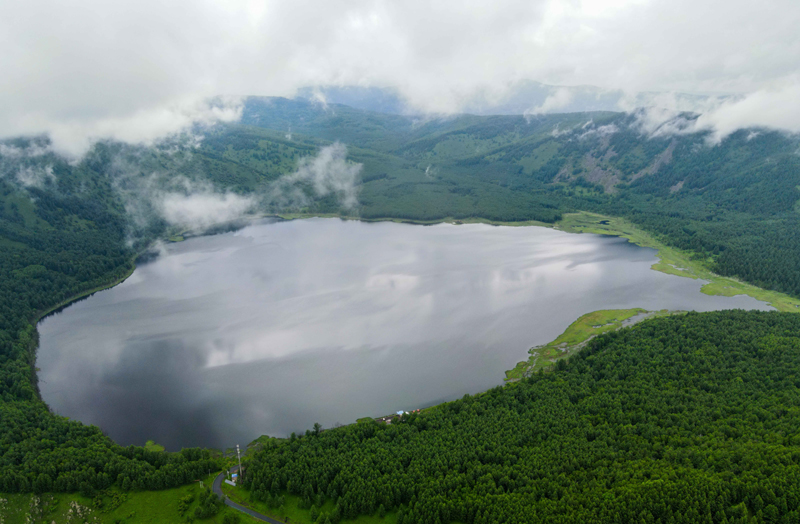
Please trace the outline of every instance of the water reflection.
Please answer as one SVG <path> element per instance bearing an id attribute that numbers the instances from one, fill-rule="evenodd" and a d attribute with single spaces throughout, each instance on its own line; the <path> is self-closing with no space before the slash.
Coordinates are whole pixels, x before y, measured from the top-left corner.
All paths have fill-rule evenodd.
<path id="1" fill-rule="evenodd" d="M 738 307 L 765 309 L 765 305 L 747 297 L 711 297 L 699 293 L 700 282 L 650 271 L 655 253 L 617 238 L 570 234 L 542 228 L 516 228 L 473 225 L 423 227 L 389 223 L 374 224 L 319 219 L 276 223 L 260 222 L 235 233 L 194 239 L 170 246 L 166 255 L 139 268 L 127 282 L 74 305 L 40 323 L 41 345 L 38 355 L 42 396 L 57 413 L 101 426 L 120 444 L 141 444 L 152 438 L 172 449 L 196 445 L 220 447 L 246 443 L 263 433 L 282 437 L 320 422 L 325 426 L 422 406 L 484 390 L 502 382 L 504 371 L 526 356 L 527 347 L 552 340 L 579 315 L 598 309 L 634 307 L 707 310 Z"/>

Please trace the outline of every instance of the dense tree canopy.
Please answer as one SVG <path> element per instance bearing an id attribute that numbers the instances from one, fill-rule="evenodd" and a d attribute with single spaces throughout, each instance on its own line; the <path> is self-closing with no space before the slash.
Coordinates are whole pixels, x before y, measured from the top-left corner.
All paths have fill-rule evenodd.
<path id="1" fill-rule="evenodd" d="M 86 184 L 93 182 L 102 188 L 104 181 L 99 174 L 90 170 L 77 174 L 69 167 L 60 166 L 69 173 L 62 180 L 62 188 L 30 188 L 25 194 L 0 178 L 0 201 L 5 212 L 0 218 L 0 492 L 91 492 L 106 488 L 115 483 L 122 489 L 160 489 L 190 482 L 219 466 L 208 450 L 187 449 L 177 453 L 156 453 L 137 447 L 123 448 L 104 435 L 99 428 L 52 414 L 39 398 L 34 365 L 37 336 L 32 321 L 41 313 L 80 294 L 118 280 L 131 270 L 134 253 L 125 243 L 125 217 L 114 211 L 115 203 L 108 188 L 95 194 L 74 194 L 67 185 L 70 175 L 81 176 Z"/>
<path id="2" fill-rule="evenodd" d="M 274 441 L 256 455 L 247 469 L 246 483 L 261 501 L 286 491 L 306 498 L 309 504 L 335 500 L 331 521 L 377 512 L 379 506 L 399 510 L 398 522 L 463 522 L 468 523 L 511 522 L 796 522 L 800 515 L 800 315 L 735 311 L 678 316 L 651 320 L 634 327 L 600 337 L 570 361 L 559 361 L 555 371 L 409 415 L 388 425 L 370 421 L 281 442 Z"/>

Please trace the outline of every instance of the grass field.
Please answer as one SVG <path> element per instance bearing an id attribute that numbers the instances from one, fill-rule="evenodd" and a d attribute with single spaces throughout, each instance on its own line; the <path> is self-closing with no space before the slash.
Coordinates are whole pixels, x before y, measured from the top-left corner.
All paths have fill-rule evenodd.
<path id="1" fill-rule="evenodd" d="M 265 503 L 251 501 L 249 491 L 241 486 L 234 487 L 223 483 L 222 488 L 224 493 L 233 501 L 253 509 L 258 512 L 287 523 L 312 524 L 310 509 L 300 509 L 301 498 L 284 493 L 285 501 L 284 505 L 279 508 L 270 508 Z M 368 516 L 360 516 L 352 520 L 342 518 L 342 522 L 357 524 L 394 524 L 396 520 L 396 512 L 387 512 L 383 519 L 376 514 Z M 320 509 L 321 513 L 330 513 L 334 508 L 334 502 L 328 499 Z"/>
<path id="2" fill-rule="evenodd" d="M 77 493 L 67 494 L 0 494 L 0 523 L 5 524 L 97 523 L 102 524 L 159 524 L 185 522 L 188 515 L 192 515 L 197 503 L 196 499 L 201 490 L 199 483 L 194 483 L 183 487 L 158 491 L 147 491 L 123 493 L 114 489 L 107 490 L 99 496 L 91 499 Z M 225 515 L 230 512 L 240 515 L 240 523 L 245 524 L 259 521 L 230 508 L 224 506 L 218 514 L 210 518 L 193 521 L 198 523 L 221 524 Z M 188 505 L 183 513 L 179 511 L 180 499 L 195 494 L 195 501 Z M 216 472 L 203 480 L 204 485 L 210 487 Z"/>
<path id="3" fill-rule="evenodd" d="M 729 277 L 723 277 L 712 272 L 707 265 L 708 261 L 693 259 L 689 253 L 666 245 L 622 218 L 611 217 L 585 212 L 567 214 L 554 226 L 560 230 L 577 233 L 592 233 L 624 237 L 636 245 L 657 249 L 659 261 L 651 268 L 668 274 L 708 281 L 701 290 L 705 294 L 726 296 L 747 295 L 767 303 L 780 311 L 791 312 L 800 312 L 800 300 L 778 292 L 765 290 Z"/>
<path id="4" fill-rule="evenodd" d="M 529 349 L 530 359 L 518 363 L 515 368 L 506 372 L 506 380 L 516 380 L 529 376 L 536 371 L 553 365 L 557 360 L 568 357 L 581 349 L 589 340 L 598 335 L 627 326 L 644 319 L 676 313 L 665 310 L 654 312 L 650 312 L 640 308 L 632 309 L 602 310 L 583 315 L 571 324 L 559 337 L 547 344 Z"/>
<path id="5" fill-rule="evenodd" d="M 161 445 L 157 444 L 152 440 L 148 440 L 145 444 L 145 449 L 149 451 L 162 452 L 166 449 Z"/>

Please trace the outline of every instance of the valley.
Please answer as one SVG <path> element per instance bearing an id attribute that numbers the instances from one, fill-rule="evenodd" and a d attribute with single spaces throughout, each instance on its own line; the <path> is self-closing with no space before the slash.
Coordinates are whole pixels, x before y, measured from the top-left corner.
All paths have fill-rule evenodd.
<path id="1" fill-rule="evenodd" d="M 190 449 L 183 455 L 144 448 L 120 446 L 115 440 L 141 445 L 151 438 L 171 451 L 190 445 L 225 447 L 228 442 L 220 431 L 201 424 L 203 395 L 192 394 L 198 387 L 180 386 L 178 370 L 191 370 L 187 376 L 200 377 L 210 355 L 216 355 L 216 372 L 235 369 L 237 374 L 221 375 L 216 383 L 239 395 L 248 388 L 236 387 L 239 373 L 252 374 L 254 384 L 266 371 L 243 360 L 233 345 L 224 343 L 188 367 L 182 359 L 191 354 L 176 349 L 175 337 L 161 337 L 174 343 L 128 353 L 122 364 L 104 363 L 100 355 L 117 355 L 109 347 L 124 347 L 118 342 L 102 342 L 93 357 L 72 359 L 73 374 L 60 372 L 47 376 L 56 368 L 33 359 L 57 358 L 70 343 L 72 356 L 92 348 L 85 341 L 97 336 L 62 326 L 53 346 L 46 332 L 40 338 L 33 326 L 43 314 L 72 302 L 75 298 L 92 295 L 44 321 L 45 326 L 82 311 L 109 332 L 122 333 L 141 350 L 158 338 L 133 335 L 133 323 L 117 326 L 102 317 L 114 309 L 102 299 L 136 287 L 141 282 L 131 263 L 136 258 L 139 273 L 176 259 L 169 254 L 185 250 L 186 261 L 192 260 L 191 245 L 208 245 L 197 253 L 226 253 L 226 238 L 236 238 L 254 216 L 275 215 L 286 218 L 332 217 L 327 221 L 318 219 L 282 222 L 281 227 L 297 228 L 330 223 L 352 228 L 419 228 L 423 231 L 451 231 L 454 236 L 478 231 L 490 238 L 498 235 L 567 235 L 571 232 L 590 233 L 565 242 L 614 246 L 628 253 L 650 253 L 645 257 L 635 255 L 639 277 L 646 279 L 668 279 L 665 289 L 646 283 L 627 302 L 608 300 L 614 294 L 608 289 L 598 291 L 598 300 L 560 299 L 555 296 L 542 302 L 544 310 L 528 312 L 529 318 L 558 314 L 558 321 L 541 322 L 549 327 L 533 340 L 529 334 L 514 341 L 497 342 L 497 347 L 509 352 L 501 359 L 490 359 L 491 366 L 474 365 L 477 353 L 466 359 L 456 351 L 444 351 L 438 364 L 419 367 L 431 376 L 423 375 L 418 385 L 411 385 L 414 365 L 404 372 L 398 363 L 376 363 L 370 371 L 347 378 L 343 384 L 362 384 L 367 392 L 355 396 L 370 399 L 374 406 L 346 400 L 350 412 L 333 415 L 326 404 L 310 399 L 305 402 L 319 410 L 296 419 L 278 413 L 273 419 L 296 421 L 267 432 L 259 421 L 250 428 L 240 428 L 236 440 L 251 440 L 256 434 L 267 433 L 283 437 L 301 434 L 315 422 L 322 421 L 330 438 L 386 439 L 389 434 L 359 423 L 336 428 L 336 424 L 400 409 L 432 406 L 407 422 L 397 425 L 399 433 L 430 427 L 446 427 L 457 419 L 450 414 L 461 401 L 439 404 L 468 393 L 487 402 L 499 395 L 504 398 L 543 381 L 561 380 L 573 361 L 589 357 L 598 345 L 616 344 L 617 337 L 633 337 L 636 348 L 649 344 L 637 334 L 668 326 L 670 343 L 658 350 L 673 358 L 680 350 L 681 330 L 690 329 L 689 324 L 662 324 L 673 318 L 691 318 L 701 332 L 716 333 L 714 325 L 751 326 L 792 324 L 779 313 L 707 313 L 645 320 L 635 326 L 592 338 L 568 359 L 555 359 L 548 373 L 541 375 L 536 364 L 532 372 L 520 370 L 512 376 L 531 375 L 502 389 L 492 389 L 525 355 L 526 348 L 556 340 L 555 351 L 559 351 L 559 334 L 580 316 L 599 310 L 642 308 L 653 310 L 699 309 L 698 302 L 731 300 L 744 306 L 708 307 L 770 307 L 789 312 L 798 310 L 796 239 L 795 189 L 800 171 L 794 153 L 797 140 L 787 135 L 764 133 L 755 139 L 735 134 L 716 146 L 706 146 L 702 134 L 659 139 L 642 137 L 632 116 L 612 113 L 549 115 L 529 119 L 511 116 L 489 117 L 464 116 L 416 123 L 409 117 L 364 112 L 340 106 L 325 110 L 308 102 L 254 99 L 249 102 L 241 123 L 220 125 L 208 130 L 201 142 L 190 146 L 179 142 L 145 148 L 110 142 L 99 143 L 80 163 L 67 162 L 38 142 L 21 140 L 5 145 L 20 151 L 38 151 L 2 158 L 3 173 L 11 173 L 0 179 L 0 234 L 4 249 L 0 253 L 2 326 L 2 417 L 6 438 L 0 463 L 1 489 L 17 507 L 30 503 L 27 493 L 125 492 L 132 502 L 159 492 L 176 500 L 186 496 L 180 490 L 205 467 L 216 471 L 228 460 L 208 451 Z M 418 504 L 418 489 L 400 493 L 388 492 L 360 501 L 342 496 L 357 490 L 343 477 L 331 484 L 307 486 L 302 476 L 288 485 L 290 470 L 285 470 L 287 483 L 262 487 L 258 471 L 265 471 L 273 453 L 299 455 L 314 447 L 314 436 L 274 441 L 246 459 L 257 467 L 244 479 L 254 504 L 274 505 L 278 497 L 283 495 L 287 510 L 276 507 L 271 514 L 280 516 L 294 506 L 298 520 L 308 518 L 317 497 L 321 497 L 317 510 L 332 520 L 374 519 L 381 503 L 389 520 L 423 521 L 434 520 L 432 506 Z M 648 445 L 637 452 L 619 432 L 606 442 L 610 456 L 640 456 L 648 465 L 640 472 L 629 470 L 631 479 L 650 478 L 671 479 L 675 494 L 696 485 L 701 477 L 712 483 L 726 467 L 718 463 L 710 469 L 708 456 L 698 462 L 697 455 L 671 455 Z M 519 484 L 500 482 L 506 476 L 518 475 L 513 468 L 499 474 L 492 489 L 487 483 L 480 498 L 448 509 L 438 517 L 471 522 L 486 511 L 499 511 L 504 496 L 528 497 L 514 491 Z M 114 426 L 95 418 L 99 413 L 124 414 L 147 403 L 142 401 L 144 394 L 153 395 L 151 421 L 178 421 L 177 427 L 190 428 L 190 433 L 175 433 L 168 422 L 159 430 L 136 424 L 138 433 L 110 438 L 100 431 Z M 754 512 L 749 489 L 760 489 L 758 482 L 777 483 L 768 469 L 761 469 L 760 480 L 741 485 L 741 491 L 716 494 L 729 502 L 721 511 L 732 518 Z M 727 411 L 730 429 L 717 426 L 691 430 L 729 435 L 739 444 L 763 437 L 741 431 L 739 421 L 766 416 Z M 333 365 L 318 355 L 304 363 L 292 377 L 301 381 L 315 376 L 307 371 L 321 365 L 318 375 L 335 368 L 339 372 L 365 369 L 360 358 Z M 586 492 L 582 497 L 585 504 L 610 504 L 609 511 L 634 511 L 636 496 L 621 485 L 614 488 L 618 502 L 602 502 Z M 647 302 L 640 294 L 644 288 L 663 298 L 665 291 L 694 288 L 694 304 Z M 565 515 L 556 501 L 568 495 L 550 481 L 535 500 L 553 500 L 536 505 L 549 515 Z M 22 186 L 12 176 L 21 157 L 28 169 L 54 173 L 39 186 Z M 75 412 L 65 419 L 68 395 L 57 392 L 79 392 L 81 397 L 107 403 L 103 410 L 88 403 L 82 415 Z M 482 467 L 464 466 L 465 485 L 477 490 L 477 481 L 497 459 L 483 453 L 479 454 Z M 793 351 L 791 328 L 764 328 L 763 341 L 777 340 L 779 351 Z M 386 369 L 393 369 L 398 377 L 394 392 L 413 391 L 419 398 L 401 396 L 379 399 Z M 155 286 L 164 296 L 159 320 L 168 330 L 180 325 L 166 313 L 180 311 L 168 304 L 166 279 Z M 465 326 L 488 328 L 494 319 L 515 316 L 496 311 L 485 316 L 462 320 Z M 253 390 L 249 406 L 264 406 L 264 397 L 277 399 L 275 406 L 288 405 L 288 397 Z M 716 386 L 711 374 L 696 385 L 700 392 L 718 387 L 733 398 L 736 381 Z M 612 267 L 629 277 L 632 271 L 612 262 L 601 274 L 585 281 L 607 285 L 616 281 L 607 274 Z M 612 315 L 577 331 L 591 336 L 594 326 L 609 326 L 630 313 Z M 594 457 L 587 463 L 575 456 L 575 463 L 601 477 L 604 471 Z M 125 375 L 137 394 L 109 394 Z M 474 412 L 480 424 L 489 424 L 487 417 L 503 413 L 487 406 Z M 217 206 L 212 214 L 196 215 L 192 206 L 201 201 Z M 344 398 L 316 381 L 318 395 L 334 400 Z M 434 478 L 431 463 L 408 460 L 423 470 L 422 478 Z M 441 310 L 458 319 L 456 304 L 474 301 L 463 297 Z M 454 267 L 477 256 L 475 252 L 458 256 L 447 265 Z M 527 273 L 523 264 L 508 274 L 512 283 Z M 317 166 L 322 166 L 339 178 L 316 178 Z M 73 500 L 87 506 L 91 498 L 65 494 L 61 500 Z M 246 307 L 233 301 L 231 311 L 239 311 L 238 317 L 247 318 Z M 789 488 L 782 484 L 774 503 L 787 499 Z M 298 260 L 323 260 L 330 255 L 308 253 Z M 111 400 L 129 397 L 130 406 L 121 410 Z M 201 287 L 186 280 L 187 299 Z M 372 282 L 393 285 L 395 290 L 403 288 L 399 279 Z M 757 453 L 780 455 L 786 451 L 779 446 Z M 689 403 L 688 397 L 666 388 L 664 392 Z M 602 255 L 596 264 L 577 264 L 577 268 L 603 267 Z M 781 394 L 791 406 L 791 390 L 781 386 Z M 257 415 L 236 415 L 236 420 L 261 420 Z M 637 415 L 627 422 L 639 427 L 645 419 Z M 469 388 L 461 384 L 469 368 L 472 377 Z M 690 420 L 679 414 L 672 422 L 683 425 Z M 336 235 L 310 243 L 331 244 Z M 223 519 L 228 508 L 205 520 Z M 575 310 L 563 311 L 564 303 L 581 305 Z M 74 421 L 100 422 L 100 429 Z M 503 459 L 521 458 L 522 448 Z M 361 459 L 341 455 L 332 462 Z M 475 343 L 467 329 L 462 334 L 465 341 Z M 706 449 L 727 449 L 720 441 Z M 141 522 L 140 516 L 113 518 Z M 343 352 L 353 358 L 370 352 Z M 628 468 L 633 462 L 618 462 L 617 468 Z M 359 219 L 352 223 L 338 221 L 338 217 Z M 222 416 L 222 427 L 236 427 Z M 782 424 L 792 424 L 784 415 L 777 415 Z M 689 448 L 700 449 L 704 444 L 692 441 Z M 460 459 L 451 458 L 448 467 L 455 468 Z M 455 385 L 450 389 L 430 390 L 446 384 Z M 429 340 L 422 345 L 447 347 Z M 462 360 L 473 367 L 451 365 Z M 791 468 L 779 474 L 791 479 Z M 522 308 L 515 313 L 523 326 Z M 587 429 L 583 439 L 598 434 Z M 691 456 L 695 460 L 690 467 L 683 463 Z M 528 480 L 538 486 L 545 486 L 545 481 Z M 516 332 L 498 325 L 498 332 Z M 542 440 L 529 445 L 541 450 Z M 618 432 L 611 419 L 608 431 Z M 121 285 L 95 293 L 122 280 Z M 763 409 L 774 413 L 777 408 L 764 405 Z M 781 364 L 791 371 L 791 359 Z M 217 404 L 219 413 L 228 411 L 222 404 Z M 738 353 L 745 363 L 752 356 Z M 390 465 L 378 466 L 389 475 Z M 439 320 L 436 326 L 447 326 L 449 321 Z M 402 224 L 441 224 L 425 227 Z M 567 287 L 568 278 L 554 288 Z M 167 239 L 184 241 L 161 245 Z M 664 442 L 678 443 L 664 434 Z M 185 347 L 203 347 L 193 341 Z M 781 384 L 790 384 L 783 378 L 774 378 Z M 577 440 L 571 440 L 577 449 L 583 449 Z M 50 407 L 39 398 L 41 390 Z M 302 410 L 285 410 L 293 416 Z M 137 515 L 144 515 L 144 510 L 132 510 Z M 405 326 L 401 333 L 414 333 Z M 763 436 L 773 431 L 765 426 Z M 736 343 L 724 338 L 728 347 Z M 184 281 L 173 276 L 172 283 Z M 393 256 L 402 260 L 402 251 Z M 332 471 L 325 478 L 336 478 Z M 470 344 L 456 343 L 453 348 Z M 308 274 L 325 271 L 318 268 Z M 134 371 L 142 369 L 138 379 Z M 291 125 L 291 139 L 286 133 Z M 631 244 L 615 237 L 625 237 Z M 222 340 L 209 335 L 208 340 Z M 382 250 L 391 253 L 389 245 Z M 508 262 L 515 258 L 502 256 Z"/>

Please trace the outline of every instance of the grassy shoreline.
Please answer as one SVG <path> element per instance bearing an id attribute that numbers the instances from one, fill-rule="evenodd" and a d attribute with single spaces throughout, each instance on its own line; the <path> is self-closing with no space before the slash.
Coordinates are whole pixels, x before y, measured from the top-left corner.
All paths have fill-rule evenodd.
<path id="1" fill-rule="evenodd" d="M 730 296 L 745 295 L 767 303 L 779 311 L 800 313 L 800 300 L 779 292 L 766 290 L 730 277 L 721 276 L 708 269 L 708 260 L 698 260 L 689 253 L 669 246 L 657 240 L 650 234 L 640 229 L 624 218 L 611 217 L 587 212 L 564 214 L 563 219 L 555 224 L 556 229 L 573 233 L 590 233 L 622 237 L 639 246 L 656 249 L 659 261 L 650 267 L 654 270 L 677 276 L 704 280 L 708 282 L 701 288 L 701 292 L 710 295 Z"/>
<path id="2" fill-rule="evenodd" d="M 423 225 L 433 225 L 442 223 L 455 224 L 484 224 L 498 226 L 525 227 L 545 227 L 571 233 L 586 233 L 622 237 L 639 246 L 656 249 L 659 261 L 651 266 L 651 269 L 672 275 L 708 281 L 701 289 L 704 294 L 730 297 L 738 295 L 746 295 L 768 304 L 779 311 L 800 313 L 800 300 L 780 292 L 763 289 L 731 277 L 724 277 L 713 272 L 708 266 L 709 260 L 698 260 L 690 253 L 667 245 L 624 218 L 614 217 L 583 211 L 564 214 L 562 220 L 552 224 L 538 221 L 503 222 L 480 218 L 457 219 L 449 217 L 433 220 L 421 220 L 393 218 L 365 218 L 331 213 L 327 214 L 304 214 L 298 213 L 265 215 L 286 220 L 292 220 L 312 218 L 336 218 L 366 222 L 390 222 Z"/>
<path id="3" fill-rule="evenodd" d="M 506 381 L 513 381 L 530 376 L 535 372 L 550 367 L 558 361 L 578 352 L 593 338 L 607 332 L 630 326 L 646 319 L 676 314 L 682 314 L 686 312 L 665 310 L 657 311 L 650 311 L 640 308 L 630 309 L 600 310 L 584 314 L 567 327 L 565 331 L 554 340 L 548 343 L 529 349 L 529 359 L 520 362 L 511 370 L 506 371 Z"/>
<path id="4" fill-rule="evenodd" d="M 283 522 L 291 523 L 310 524 L 314 522 L 311 518 L 311 510 L 302 507 L 302 498 L 285 492 L 281 493 L 285 500 L 284 504 L 277 508 L 268 506 L 265 502 L 251 500 L 250 490 L 240 485 L 234 487 L 223 483 L 221 487 L 224 494 L 232 501 L 263 514 Z M 384 517 L 380 517 L 377 512 L 371 515 L 360 515 L 354 519 L 341 519 L 350 524 L 391 524 L 396 523 L 397 511 L 389 511 Z M 320 514 L 330 514 L 334 509 L 335 505 L 334 501 L 328 499 L 319 510 Z"/>
<path id="5" fill-rule="evenodd" d="M 513 222 L 496 221 L 479 217 L 474 217 L 459 219 L 452 217 L 445 217 L 438 219 L 428 220 L 424 220 L 390 217 L 366 218 L 350 215 L 344 215 L 333 213 L 305 214 L 300 213 L 280 213 L 263 215 L 269 217 L 279 218 L 283 220 L 296 220 L 314 218 L 338 218 L 342 220 L 357 221 L 370 223 L 387 222 L 400 223 L 418 225 L 433 225 L 445 223 L 457 225 L 466 224 L 483 224 L 500 226 L 524 227 L 529 226 L 548 227 L 552 228 L 553 224 L 533 220 Z"/>

